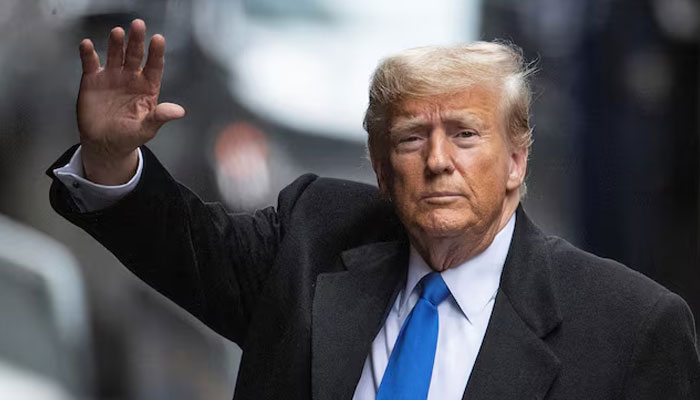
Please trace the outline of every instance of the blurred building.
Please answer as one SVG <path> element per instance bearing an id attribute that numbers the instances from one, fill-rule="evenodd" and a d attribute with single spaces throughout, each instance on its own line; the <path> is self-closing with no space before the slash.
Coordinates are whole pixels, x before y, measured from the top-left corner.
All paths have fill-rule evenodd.
<path id="1" fill-rule="evenodd" d="M 700 93 L 700 2 L 689 0 L 658 1 L 590 0 L 539 0 L 527 2 L 487 2 L 484 8 L 483 34 L 485 38 L 506 37 L 522 46 L 529 59 L 538 58 L 540 70 L 537 80 L 537 99 L 534 110 L 535 140 L 531 164 L 530 196 L 526 203 L 537 219 L 582 248 L 602 256 L 615 259 L 643 273 L 684 297 L 698 317 L 700 313 Z"/>

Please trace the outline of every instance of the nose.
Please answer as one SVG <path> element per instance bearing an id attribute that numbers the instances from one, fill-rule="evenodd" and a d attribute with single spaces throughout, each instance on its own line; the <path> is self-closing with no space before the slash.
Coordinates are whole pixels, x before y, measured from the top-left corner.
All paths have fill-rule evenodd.
<path id="1" fill-rule="evenodd" d="M 452 145 L 445 134 L 436 130 L 430 136 L 426 164 L 428 172 L 435 174 L 452 173 L 455 168 L 453 160 L 453 152 Z"/>

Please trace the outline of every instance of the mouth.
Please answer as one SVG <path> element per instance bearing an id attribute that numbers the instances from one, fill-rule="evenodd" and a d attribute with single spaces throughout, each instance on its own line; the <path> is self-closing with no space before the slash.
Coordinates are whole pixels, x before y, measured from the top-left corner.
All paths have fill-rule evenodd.
<path id="1" fill-rule="evenodd" d="M 420 200 L 432 204 L 445 204 L 450 203 L 456 201 L 464 195 L 456 192 L 449 192 L 432 192 L 422 196 Z"/>

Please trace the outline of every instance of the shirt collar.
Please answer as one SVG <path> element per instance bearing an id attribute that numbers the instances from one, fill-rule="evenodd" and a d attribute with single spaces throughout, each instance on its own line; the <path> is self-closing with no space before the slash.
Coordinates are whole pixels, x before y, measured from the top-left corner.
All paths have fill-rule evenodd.
<path id="1" fill-rule="evenodd" d="M 500 278 L 513 235 L 515 224 L 515 213 L 514 213 L 486 250 L 458 266 L 445 270 L 441 274 L 454 299 L 468 320 L 476 313 L 482 310 L 491 299 L 495 296 L 499 286 Z M 400 302 L 400 310 L 404 309 L 410 295 L 415 289 L 420 280 L 432 270 L 415 248 L 410 245 L 409 265 L 406 283 Z"/>

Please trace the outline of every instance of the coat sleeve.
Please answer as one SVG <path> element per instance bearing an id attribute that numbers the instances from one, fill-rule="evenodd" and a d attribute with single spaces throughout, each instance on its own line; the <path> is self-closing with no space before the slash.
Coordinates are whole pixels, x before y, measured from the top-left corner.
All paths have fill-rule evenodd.
<path id="1" fill-rule="evenodd" d="M 285 233 L 285 223 L 294 205 L 305 189 L 316 177 L 310 174 L 302 176 L 280 193 L 277 210 L 271 207 L 249 214 L 230 214 L 218 203 L 205 203 L 187 188 L 176 182 L 148 149 L 142 146 L 144 159 L 143 174 L 135 190 L 112 206 L 91 212 L 81 213 L 65 186 L 53 176 L 52 169 L 64 164 L 78 146 L 73 146 L 46 173 L 54 179 L 50 191 L 50 201 L 54 210 L 72 223 L 83 229 L 108 249 L 130 270 L 141 279 L 219 333 L 239 344 L 243 343 L 252 312 L 267 277 L 272 269 L 280 243 Z"/>
<path id="2" fill-rule="evenodd" d="M 697 348 L 693 316 L 687 304 L 678 296 L 670 292 L 665 292 L 651 309 L 636 338 L 624 388 L 624 399 L 634 400 L 645 399 L 700 399 L 700 362 Z"/>

